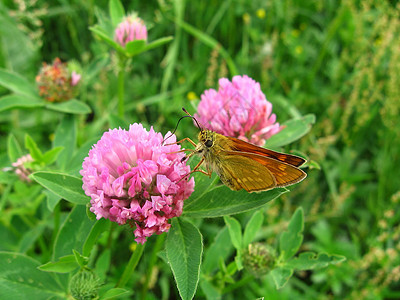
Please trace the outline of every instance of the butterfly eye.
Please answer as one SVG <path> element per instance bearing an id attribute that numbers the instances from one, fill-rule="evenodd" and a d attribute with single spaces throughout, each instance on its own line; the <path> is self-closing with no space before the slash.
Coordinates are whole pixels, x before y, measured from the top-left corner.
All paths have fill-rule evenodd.
<path id="1" fill-rule="evenodd" d="M 214 144 L 213 143 L 212 140 L 208 140 L 205 142 L 205 146 L 210 147 Z"/>

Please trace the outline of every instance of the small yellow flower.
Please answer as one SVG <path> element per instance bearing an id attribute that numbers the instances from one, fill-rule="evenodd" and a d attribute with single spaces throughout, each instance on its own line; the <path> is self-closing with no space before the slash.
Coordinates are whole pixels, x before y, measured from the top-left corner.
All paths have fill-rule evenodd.
<path id="1" fill-rule="evenodd" d="M 251 16 L 247 13 L 244 13 L 243 16 L 243 20 L 245 24 L 249 24 L 251 20 Z"/>
<path id="2" fill-rule="evenodd" d="M 198 98 L 195 92 L 191 91 L 189 93 L 188 91 L 187 98 L 190 102 L 191 101 L 198 99 Z"/>
<path id="3" fill-rule="evenodd" d="M 264 19 L 266 15 L 266 13 L 265 9 L 261 8 L 257 10 L 256 13 L 257 17 L 260 19 Z"/>

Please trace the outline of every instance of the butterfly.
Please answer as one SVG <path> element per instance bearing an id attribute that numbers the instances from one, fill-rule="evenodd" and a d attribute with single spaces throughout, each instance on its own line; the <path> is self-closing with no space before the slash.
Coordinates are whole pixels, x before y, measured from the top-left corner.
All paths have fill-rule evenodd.
<path id="1" fill-rule="evenodd" d="M 195 172 L 200 172 L 210 177 L 212 172 L 216 172 L 223 184 L 234 190 L 239 190 L 243 189 L 249 192 L 256 192 L 269 190 L 278 187 L 283 187 L 295 184 L 303 180 L 307 175 L 304 171 L 298 168 L 307 161 L 300 157 L 263 148 L 237 138 L 226 136 L 204 128 L 200 125 L 196 119 L 192 116 L 183 108 L 184 112 L 195 121 L 200 131 L 198 135 L 198 143 L 193 142 L 190 138 L 185 138 L 176 143 L 181 143 L 188 140 L 196 149 L 185 149 L 180 151 L 188 151 L 192 153 L 182 159 L 182 162 L 194 155 L 199 155 L 201 159 L 191 172 L 184 176 L 184 178 Z M 199 168 L 204 164 L 206 171 Z"/>

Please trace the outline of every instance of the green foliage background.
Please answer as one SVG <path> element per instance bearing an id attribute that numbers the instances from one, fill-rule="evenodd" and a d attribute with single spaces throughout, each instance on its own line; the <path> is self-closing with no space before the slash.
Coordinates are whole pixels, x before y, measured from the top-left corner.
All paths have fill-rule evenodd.
<path id="1" fill-rule="evenodd" d="M 187 213 L 187 218 L 174 223 L 195 233 L 197 226 L 203 237 L 204 259 L 196 298 L 251 299 L 331 298 L 400 299 L 400 217 L 398 213 L 400 200 L 400 126 L 399 122 L 400 102 L 400 6 L 394 1 L 296 1 L 247 1 L 243 0 L 215 1 L 122 1 L 126 11 L 136 11 L 149 27 L 149 42 L 167 36 L 174 36 L 169 43 L 129 59 L 125 69 L 125 118 L 118 117 L 118 65 L 116 52 L 88 29 L 98 23 L 99 13 L 108 14 L 108 1 L 7 1 L 0 3 L 0 138 L 0 194 L 1 273 L 5 274 L 0 281 L 3 297 L 17 290 L 23 295 L 20 285 L 10 286 L 9 279 L 28 281 L 27 286 L 35 286 L 35 282 L 12 273 L 23 266 L 31 268 L 34 280 L 48 283 L 47 289 L 31 295 L 32 299 L 64 298 L 68 293 L 67 286 L 78 269 L 90 266 L 103 283 L 100 294 L 103 299 L 114 296 L 148 299 L 166 299 L 179 297 L 165 249 L 165 235 L 150 238 L 138 259 L 131 255 L 134 244 L 131 229 L 89 220 L 79 198 L 71 203 L 65 191 L 73 193 L 81 163 L 91 146 L 107 129 L 138 122 L 163 133 L 174 128 L 184 106 L 190 111 L 195 111 L 199 98 L 206 88 L 217 88 L 218 78 L 246 74 L 260 83 L 280 123 L 314 113 L 316 120 L 310 132 L 299 140 L 282 148 L 277 141 L 273 149 L 298 152 L 310 159 L 307 179 L 258 210 L 265 216 L 254 238 L 278 249 L 279 239 L 297 207 L 302 206 L 304 211 L 304 239 L 299 251 L 345 255 L 346 261 L 313 271 L 298 269 L 283 288 L 277 290 L 273 280 L 286 273 L 264 275 L 256 279 L 246 271 L 234 269 L 235 247 L 224 224 L 235 221 L 225 218 L 201 219 Z M 29 90 L 21 91 L 23 77 L 33 84 L 42 62 L 50 62 L 56 57 L 76 65 L 82 74 L 79 102 L 66 107 L 44 104 L 37 99 L 27 102 Z M 43 159 L 40 169 L 60 170 L 69 175 L 70 190 L 45 190 L 37 184 L 24 184 L 6 170 L 18 155 L 27 154 L 29 149 Z M 198 134 L 191 122 L 187 122 L 176 131 L 178 137 L 194 137 Z M 234 217 L 244 229 L 254 212 L 245 212 Z M 46 186 L 49 173 L 37 173 L 34 180 Z M 39 270 L 60 272 L 59 265 L 46 264 L 62 258 L 63 275 Z M 132 275 L 121 277 L 128 263 L 136 268 Z M 211 262 L 208 253 L 223 253 L 220 260 Z M 5 72 L 12 72 L 18 76 L 6 81 Z M 66 221 L 73 222 L 77 227 L 65 228 Z M 59 145 L 71 150 L 58 153 Z M 306 255 L 291 263 L 300 264 Z"/>

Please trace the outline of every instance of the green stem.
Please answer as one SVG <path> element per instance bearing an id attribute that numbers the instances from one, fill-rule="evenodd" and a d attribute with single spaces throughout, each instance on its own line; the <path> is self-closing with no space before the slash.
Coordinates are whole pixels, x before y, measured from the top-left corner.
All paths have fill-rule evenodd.
<path id="1" fill-rule="evenodd" d="M 123 119 L 125 110 L 124 105 L 124 90 L 125 70 L 125 63 L 126 59 L 120 55 L 119 59 L 119 63 L 118 82 L 118 114 L 121 119 Z"/>
<path id="2" fill-rule="evenodd" d="M 132 255 L 121 277 L 115 287 L 118 288 L 123 288 L 131 277 L 142 255 L 144 249 L 144 245 L 140 244 L 137 244 L 137 247 L 132 254 Z"/>
<path id="3" fill-rule="evenodd" d="M 145 281 L 142 287 L 142 290 L 141 299 L 146 299 L 147 292 L 149 288 L 149 284 L 153 274 L 154 270 L 154 266 L 157 261 L 158 256 L 157 255 L 158 253 L 161 249 L 164 244 L 164 239 L 165 241 L 166 234 L 162 234 L 157 236 L 156 244 L 155 245 L 152 252 L 147 269 L 150 271 L 146 273 L 146 276 Z"/>

